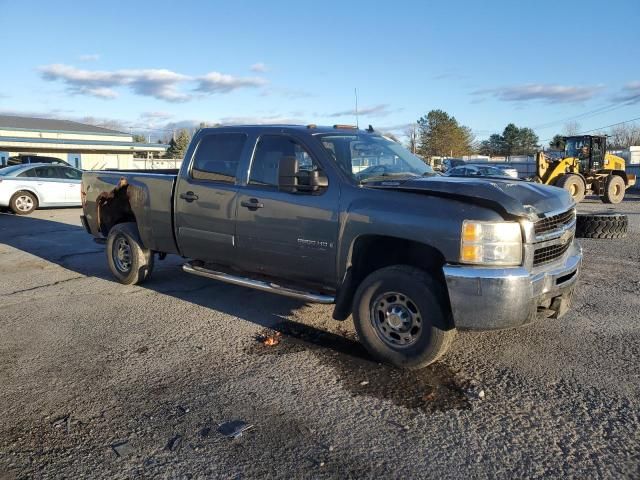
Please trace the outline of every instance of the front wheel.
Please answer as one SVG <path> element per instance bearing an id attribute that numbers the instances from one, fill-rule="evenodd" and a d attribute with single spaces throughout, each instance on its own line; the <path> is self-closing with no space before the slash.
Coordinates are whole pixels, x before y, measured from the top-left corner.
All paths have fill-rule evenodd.
<path id="1" fill-rule="evenodd" d="M 38 205 L 38 201 L 36 197 L 30 192 L 26 191 L 19 191 L 13 195 L 10 201 L 10 208 L 15 214 L 20 215 L 27 215 L 31 213 L 36 209 Z"/>
<path id="2" fill-rule="evenodd" d="M 444 286 L 431 275 L 424 271 L 414 267 L 403 265 L 396 265 L 377 270 L 364 279 L 355 293 L 353 315 L 355 328 L 360 340 L 365 347 L 375 358 L 400 368 L 413 369 L 422 368 L 434 362 L 446 352 L 455 335 Z"/>
<path id="3" fill-rule="evenodd" d="M 555 185 L 568 191 L 576 203 L 580 203 L 585 197 L 586 191 L 585 183 L 583 179 L 580 175 L 568 173 L 561 176 Z"/>
<path id="4" fill-rule="evenodd" d="M 150 276 L 154 265 L 154 257 L 153 252 L 143 246 L 138 233 L 136 223 L 129 222 L 115 225 L 110 231 L 106 243 L 106 254 L 109 267 L 112 273 L 121 284 L 140 284 Z"/>

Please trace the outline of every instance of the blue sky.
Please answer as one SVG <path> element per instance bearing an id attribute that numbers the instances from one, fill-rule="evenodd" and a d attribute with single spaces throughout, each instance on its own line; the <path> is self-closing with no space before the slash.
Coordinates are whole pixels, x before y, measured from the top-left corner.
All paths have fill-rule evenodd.
<path id="1" fill-rule="evenodd" d="M 354 123 L 354 87 L 358 88 L 361 124 L 397 131 L 433 108 L 442 108 L 473 129 L 479 139 L 503 129 L 508 122 L 535 127 L 542 141 L 561 131 L 567 119 L 574 117 L 584 131 L 640 116 L 640 63 L 636 58 L 640 40 L 640 4 L 639 0 L 587 1 L 350 1 L 303 2 L 299 1 L 121 1 L 99 2 L 0 0 L 0 48 L 4 67 L 0 82 L 0 112 L 77 119 L 91 118 L 97 122 L 115 121 L 142 133 L 159 134 L 146 129 L 160 129 L 200 122 L 244 123 L 249 122 Z"/>

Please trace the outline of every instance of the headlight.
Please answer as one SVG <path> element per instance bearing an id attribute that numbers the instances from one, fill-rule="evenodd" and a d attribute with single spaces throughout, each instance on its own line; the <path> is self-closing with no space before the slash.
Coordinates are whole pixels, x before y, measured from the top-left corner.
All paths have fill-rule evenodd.
<path id="1" fill-rule="evenodd" d="M 522 236 L 520 223 L 514 222 L 483 222 L 464 220 L 462 227 L 460 262 L 468 264 L 478 264 L 507 266 L 520 265 L 522 261 Z"/>

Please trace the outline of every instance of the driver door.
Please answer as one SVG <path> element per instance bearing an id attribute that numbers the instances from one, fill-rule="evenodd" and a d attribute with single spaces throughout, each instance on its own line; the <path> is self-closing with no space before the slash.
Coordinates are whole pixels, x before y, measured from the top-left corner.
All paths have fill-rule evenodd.
<path id="1" fill-rule="evenodd" d="M 289 280 L 320 285 L 333 285 L 335 281 L 336 247 L 338 232 L 339 185 L 330 181 L 328 187 L 319 192 L 286 192 L 278 189 L 279 162 L 282 157 L 293 156 L 297 158 L 300 170 L 322 169 L 321 165 L 300 141 L 287 134 L 270 134 L 259 137 L 251 162 L 248 183 L 239 188 L 236 229 L 238 240 L 237 262 L 243 270 Z"/>

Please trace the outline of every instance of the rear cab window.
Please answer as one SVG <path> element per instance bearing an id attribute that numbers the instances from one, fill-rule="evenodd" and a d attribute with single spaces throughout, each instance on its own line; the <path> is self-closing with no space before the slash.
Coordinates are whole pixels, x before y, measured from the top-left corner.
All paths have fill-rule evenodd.
<path id="1" fill-rule="evenodd" d="M 204 136 L 200 141 L 197 146 L 191 168 L 191 176 L 195 179 L 212 181 L 231 184 L 235 183 L 237 172 L 243 149 L 247 139 L 247 135 L 243 133 L 215 133 Z"/>

